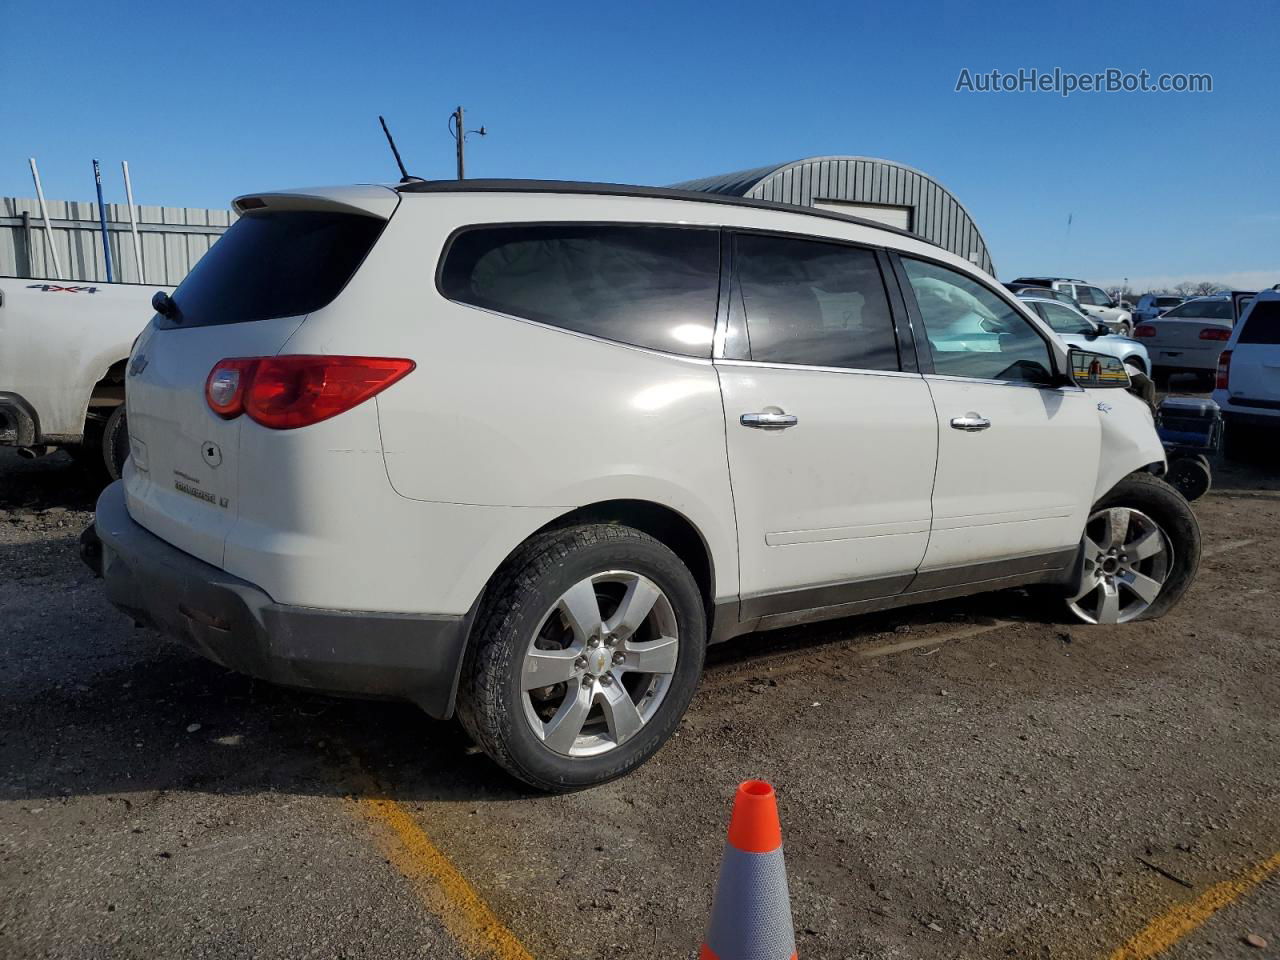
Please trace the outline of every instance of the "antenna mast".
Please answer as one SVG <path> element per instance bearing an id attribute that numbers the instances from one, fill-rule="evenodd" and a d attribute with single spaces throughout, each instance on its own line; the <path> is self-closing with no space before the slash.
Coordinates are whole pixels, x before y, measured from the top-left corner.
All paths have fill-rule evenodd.
<path id="1" fill-rule="evenodd" d="M 383 116 L 379 114 L 379 120 L 387 140 L 392 151 L 397 165 L 402 175 L 400 182 L 404 183 L 417 179 L 408 174 L 391 133 Z"/>

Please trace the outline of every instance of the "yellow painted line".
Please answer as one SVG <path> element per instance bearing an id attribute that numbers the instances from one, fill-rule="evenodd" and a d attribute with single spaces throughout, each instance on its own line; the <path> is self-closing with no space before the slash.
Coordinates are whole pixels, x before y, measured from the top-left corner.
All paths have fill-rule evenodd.
<path id="1" fill-rule="evenodd" d="M 1135 936 L 1110 955 L 1109 960 L 1147 960 L 1158 956 L 1204 924 L 1215 914 L 1263 882 L 1280 867 L 1280 851 L 1238 876 L 1213 885 L 1193 901 L 1178 905 L 1154 920 Z"/>
<path id="2" fill-rule="evenodd" d="M 449 933 L 469 956 L 486 960 L 532 960 L 532 956 L 515 936 L 499 919 L 470 883 L 438 848 L 410 814 L 397 802 L 378 795 L 363 795 L 346 798 L 354 812 L 371 826 L 378 848 L 387 859 L 410 883 L 419 899 L 443 924 Z"/>

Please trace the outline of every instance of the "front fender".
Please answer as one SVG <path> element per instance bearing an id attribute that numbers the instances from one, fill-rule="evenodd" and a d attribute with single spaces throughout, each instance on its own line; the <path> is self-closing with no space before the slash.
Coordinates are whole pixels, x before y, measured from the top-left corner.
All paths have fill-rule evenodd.
<path id="1" fill-rule="evenodd" d="M 1093 496 L 1095 503 L 1127 475 L 1155 464 L 1166 465 L 1165 452 L 1155 428 L 1153 412 L 1145 402 L 1125 390 L 1111 389 L 1088 389 L 1087 393 L 1097 406 L 1100 423 L 1100 452 L 1098 474 Z"/>

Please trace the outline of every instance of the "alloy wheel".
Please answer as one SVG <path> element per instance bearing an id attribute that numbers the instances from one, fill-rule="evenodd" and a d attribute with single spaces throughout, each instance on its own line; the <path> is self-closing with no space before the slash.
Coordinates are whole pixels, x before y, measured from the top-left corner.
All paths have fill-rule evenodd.
<path id="1" fill-rule="evenodd" d="M 1082 553 L 1081 587 L 1079 593 L 1068 602 L 1070 609 L 1083 620 L 1090 623 L 1124 623 L 1141 616 L 1158 597 L 1173 566 L 1173 549 L 1169 538 L 1156 522 L 1140 511 L 1124 507 L 1113 507 L 1094 512 L 1086 525 Z"/>
<path id="2" fill-rule="evenodd" d="M 576 758 L 594 756 L 613 750 L 630 740 L 656 715 L 670 687 L 679 655 L 679 632 L 673 605 L 659 586 L 642 574 L 612 569 L 580 580 L 563 593 L 544 615 L 524 654 L 519 681 L 524 715 L 534 734 L 553 752 Z"/>

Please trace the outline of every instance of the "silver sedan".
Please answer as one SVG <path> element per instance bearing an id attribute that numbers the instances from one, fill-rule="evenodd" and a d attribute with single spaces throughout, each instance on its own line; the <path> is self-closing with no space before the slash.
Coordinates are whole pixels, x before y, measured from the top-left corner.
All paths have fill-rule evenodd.
<path id="1" fill-rule="evenodd" d="M 1035 297 L 1019 297 L 1023 302 L 1053 328 L 1066 343 L 1097 353 L 1113 356 L 1140 369 L 1143 373 L 1150 374 L 1151 364 L 1147 349 L 1143 344 L 1133 339 L 1109 332 L 1089 317 L 1060 301 Z"/>

